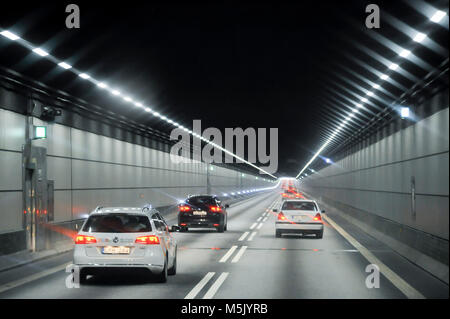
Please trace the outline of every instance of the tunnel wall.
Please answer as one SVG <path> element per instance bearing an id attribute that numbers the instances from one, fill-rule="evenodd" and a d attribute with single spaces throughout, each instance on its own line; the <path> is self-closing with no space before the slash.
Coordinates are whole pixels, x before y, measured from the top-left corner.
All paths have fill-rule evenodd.
<path id="1" fill-rule="evenodd" d="M 447 280 L 448 276 L 449 203 L 449 111 L 448 107 L 410 126 L 367 146 L 308 177 L 302 181 L 301 187 L 311 194 L 357 220 L 362 222 L 414 249 L 438 261 L 447 265 Z M 416 211 L 413 215 L 411 178 L 415 177 Z"/>
<path id="2" fill-rule="evenodd" d="M 214 165 L 211 171 L 206 163 L 192 161 L 176 164 L 171 161 L 169 153 L 62 125 L 44 123 L 34 117 L 34 125 L 47 124 L 47 139 L 33 141 L 33 145 L 47 148 L 47 178 L 54 181 L 54 198 L 55 212 L 54 223 L 69 223 L 83 218 L 98 205 L 109 206 L 134 206 L 150 203 L 155 207 L 162 207 L 175 204 L 189 194 L 207 193 L 207 175 L 208 173 L 212 192 L 218 194 L 256 187 L 265 187 L 274 185 L 246 172 L 244 177 L 240 171 Z M 22 146 L 25 142 L 25 134 L 26 116 L 11 111 L 0 109 L 0 236 L 11 243 L 10 247 L 16 246 L 17 241 L 22 242 L 23 233 L 22 216 L 23 207 L 22 190 Z"/>

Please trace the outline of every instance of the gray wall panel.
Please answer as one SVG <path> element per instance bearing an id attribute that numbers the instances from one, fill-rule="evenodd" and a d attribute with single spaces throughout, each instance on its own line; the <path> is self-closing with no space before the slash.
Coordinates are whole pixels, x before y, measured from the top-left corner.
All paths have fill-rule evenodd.
<path id="1" fill-rule="evenodd" d="M 449 204 L 448 205 L 449 187 L 449 109 L 447 108 L 428 117 L 369 146 L 362 149 L 323 169 L 303 180 L 302 186 L 315 194 L 352 207 L 448 240 Z M 411 179 L 414 175 L 416 184 L 416 217 L 413 216 L 411 206 Z"/>
<path id="2" fill-rule="evenodd" d="M 11 232 L 23 229 L 22 224 L 23 213 L 22 210 L 22 192 L 0 192 L 0 233 Z"/>
<path id="3" fill-rule="evenodd" d="M 20 153 L 4 151 L 0 150 L 0 190 L 18 190 L 22 189 L 22 169 L 21 165 L 22 159 L 22 154 Z"/>
<path id="4" fill-rule="evenodd" d="M 25 118 L 22 116 L 13 112 L 0 109 L 0 149 L 5 149 L 10 150 L 21 151 L 25 140 Z"/>

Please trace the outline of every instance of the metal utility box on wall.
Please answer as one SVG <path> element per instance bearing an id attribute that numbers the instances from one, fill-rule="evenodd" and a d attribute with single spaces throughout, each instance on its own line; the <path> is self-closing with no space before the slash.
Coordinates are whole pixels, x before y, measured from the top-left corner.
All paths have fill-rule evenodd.
<path id="1" fill-rule="evenodd" d="M 47 178 L 47 170 L 46 149 L 42 147 L 35 147 L 28 143 L 23 148 L 23 196 L 24 214 L 23 221 L 26 234 L 27 248 L 32 251 L 39 251 L 49 248 L 48 235 L 49 230 L 45 227 L 49 219 L 49 189 L 51 193 L 50 197 L 53 198 L 53 185 L 48 183 Z"/>

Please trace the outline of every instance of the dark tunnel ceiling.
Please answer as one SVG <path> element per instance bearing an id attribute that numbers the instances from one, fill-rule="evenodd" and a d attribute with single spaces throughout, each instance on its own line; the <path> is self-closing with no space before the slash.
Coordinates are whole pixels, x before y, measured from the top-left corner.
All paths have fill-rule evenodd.
<path id="1" fill-rule="evenodd" d="M 404 1 L 377 1 L 381 9 L 381 29 L 369 30 L 364 25 L 366 1 L 302 1 L 297 4 L 184 4 L 156 4 L 127 2 L 127 6 L 110 2 L 77 2 L 81 9 L 81 29 L 66 29 L 64 24 L 65 16 L 65 3 L 58 4 L 41 2 L 24 6 L 18 2 L 2 4 L 1 26 L 16 33 L 33 44 L 44 48 L 54 56 L 142 101 L 190 129 L 193 119 L 201 119 L 203 128 L 216 127 L 224 131 L 224 127 L 279 127 L 279 165 L 278 176 L 295 176 L 342 118 L 349 110 L 341 105 L 348 104 L 347 98 L 355 100 L 353 92 L 362 96 L 365 89 L 371 89 L 364 79 L 376 82 L 378 78 L 364 66 L 385 72 L 387 67 L 369 55 L 374 53 L 390 61 L 397 59 L 396 53 L 376 40 L 377 35 L 405 48 L 415 47 L 413 53 L 435 68 L 448 56 L 448 29 L 429 22 L 428 18 Z M 20 46 L 1 39 L 0 44 L 0 60 L 2 65 L 56 88 L 169 133 L 172 128 L 148 114 L 129 105 L 39 57 Z M 407 36 L 389 23 L 390 15 L 419 31 L 424 32 L 442 48 L 440 52 L 416 44 Z M 430 71 L 409 61 L 402 61 L 401 67 L 419 80 Z M 385 105 L 380 101 L 358 114 L 357 125 L 363 125 L 377 109 Z M 390 102 L 404 91 L 387 83 L 388 94 L 378 94 L 383 99 Z M 394 73 L 393 79 L 406 89 L 414 85 L 414 79 Z M 428 2 L 435 8 L 448 11 L 448 1 Z M 340 136 L 345 138 L 350 129 Z"/>

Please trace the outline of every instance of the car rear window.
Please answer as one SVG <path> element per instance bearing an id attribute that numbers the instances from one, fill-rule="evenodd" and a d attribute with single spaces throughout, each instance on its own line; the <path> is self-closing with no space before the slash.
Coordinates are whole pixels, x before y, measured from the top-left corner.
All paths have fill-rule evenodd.
<path id="1" fill-rule="evenodd" d="M 190 197 L 186 202 L 193 205 L 216 205 L 217 203 L 214 197 L 208 196 L 197 196 L 193 197 Z"/>
<path id="2" fill-rule="evenodd" d="M 108 214 L 106 215 L 100 215 L 90 216 L 87 221 L 84 227 L 83 226 L 83 231 L 88 232 L 111 233 L 127 233 L 144 232 L 148 232 L 152 231 L 151 225 L 149 220 L 147 216 L 127 214 Z"/>
<path id="3" fill-rule="evenodd" d="M 282 210 L 300 210 L 313 211 L 317 211 L 317 207 L 316 207 L 315 203 L 311 202 L 289 201 L 291 202 L 285 202 L 282 207 Z"/>

